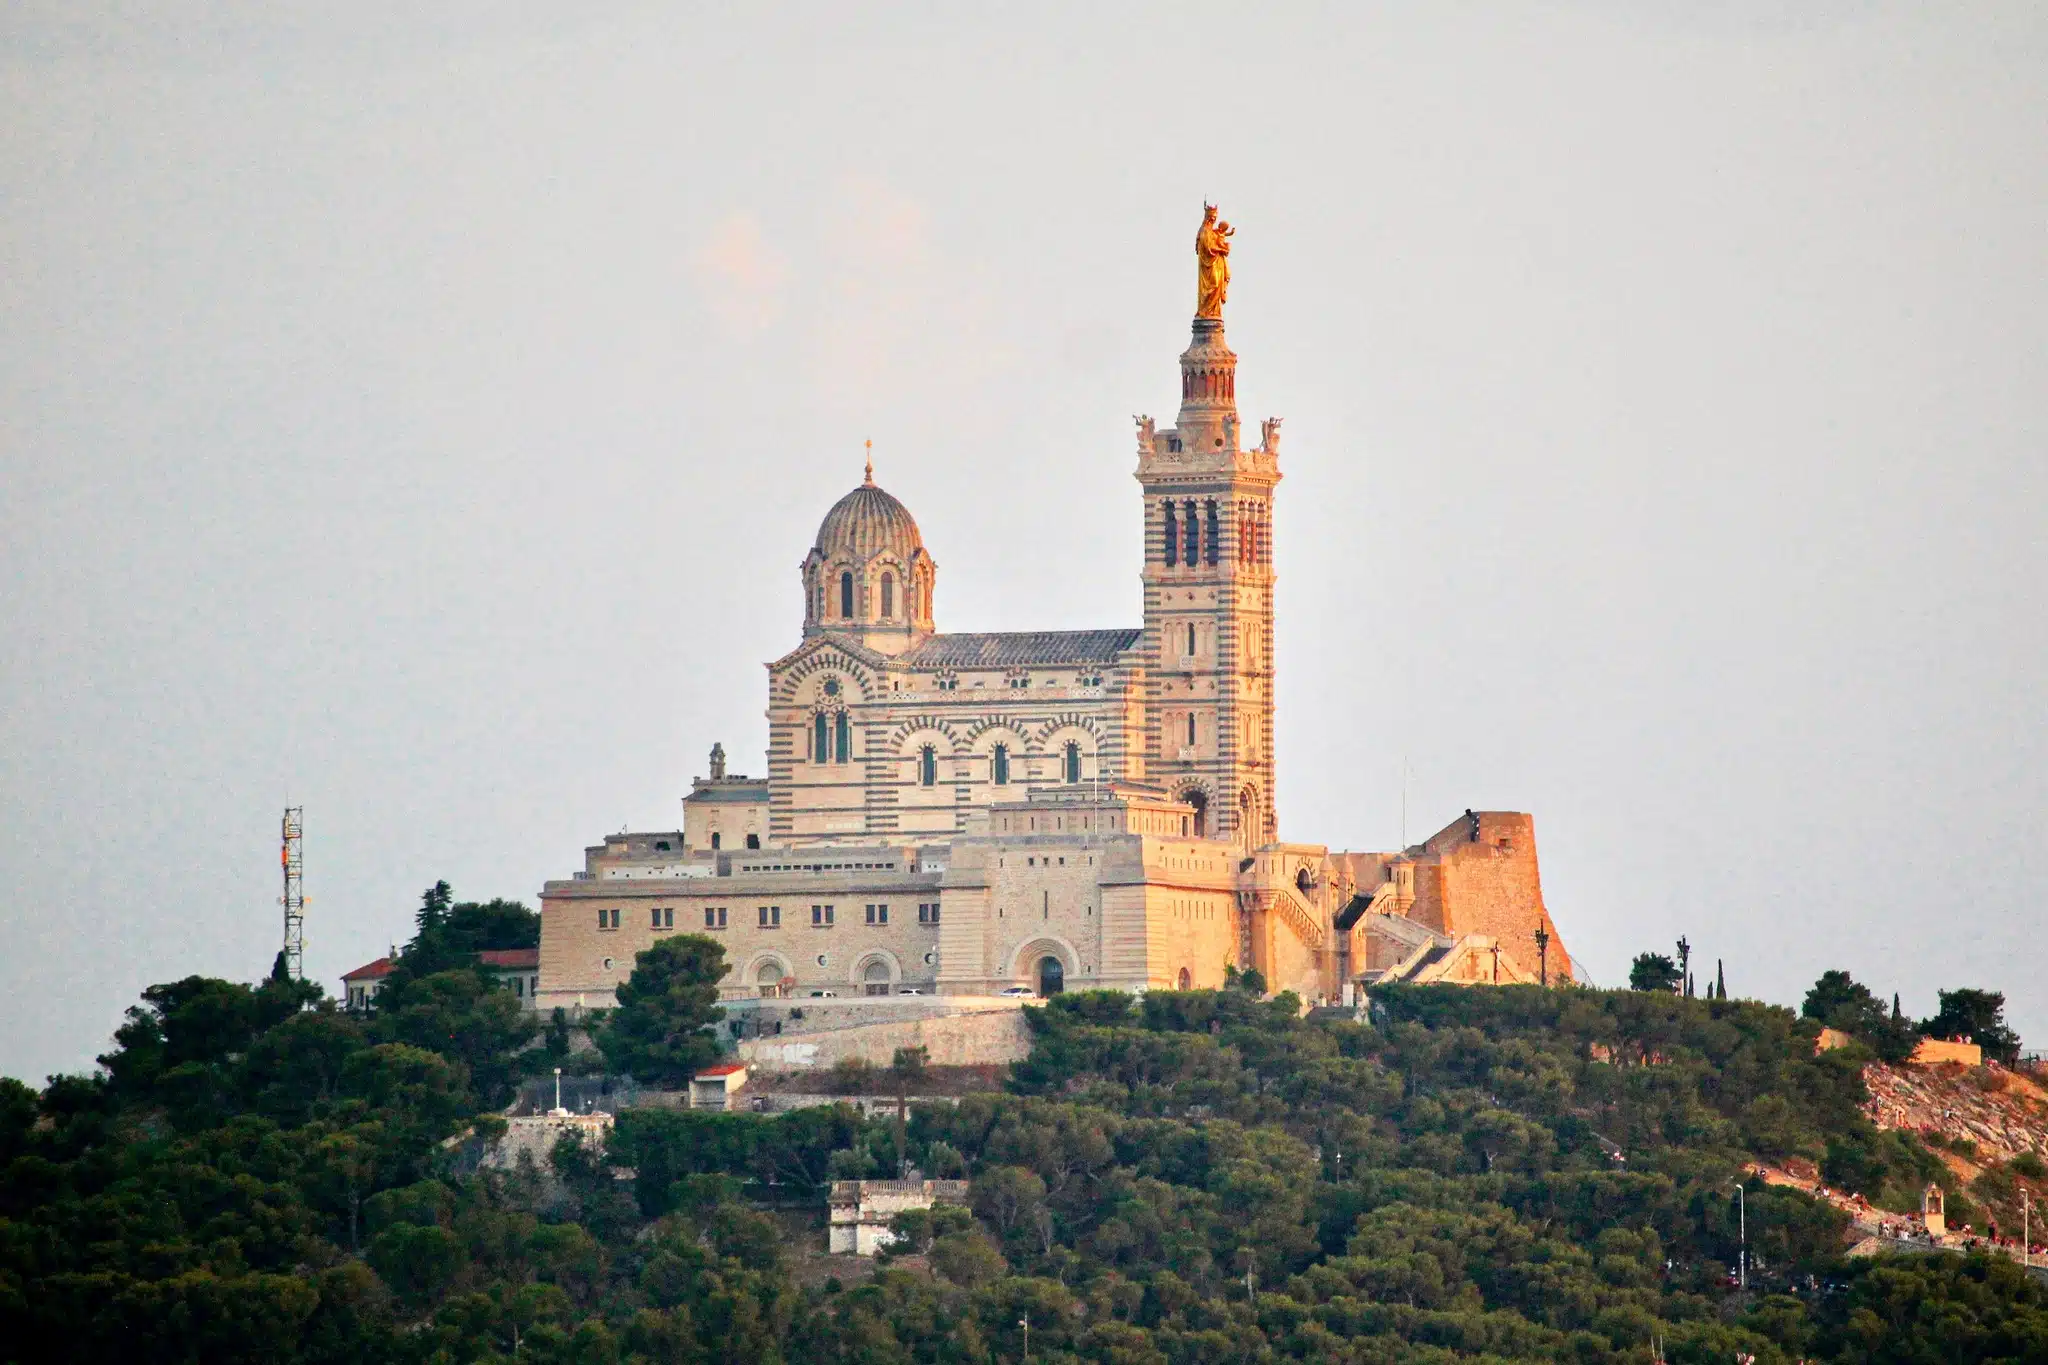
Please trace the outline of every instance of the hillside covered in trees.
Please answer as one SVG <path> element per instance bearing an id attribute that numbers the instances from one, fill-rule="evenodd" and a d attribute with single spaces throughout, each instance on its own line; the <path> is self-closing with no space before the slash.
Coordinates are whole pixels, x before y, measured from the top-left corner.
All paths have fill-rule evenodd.
<path id="1" fill-rule="evenodd" d="M 0 1334 L 9 1358 L 165 1362 L 966 1362 L 1355 1362 L 1647 1361 L 2015 1362 L 2048 1360 L 2048 1288 L 2002 1257 L 1947 1255 L 1844 1259 L 1841 1214 L 1795 1191 L 1738 1182 L 1748 1161 L 1811 1157 L 1834 1182 L 1897 1205 L 1947 1168 L 1913 1137 L 1876 1131 L 1863 1115 L 1862 1048 L 1815 1054 L 1817 1022 L 1759 1003 L 1631 991 L 1424 988 L 1378 992 L 1371 1019 L 1300 1017 L 1297 1001 L 1234 990 L 1152 995 L 1066 994 L 1035 1011 L 1036 1047 L 1002 1090 L 916 1108 L 903 1141 L 924 1172 L 971 1178 L 971 1208 L 905 1216 L 897 1255 L 816 1272 L 824 1189 L 831 1179 L 895 1174 L 898 1134 L 841 1106 L 774 1116 L 627 1110 L 602 1157 L 565 1142 L 549 1169 L 460 1174 L 463 1132 L 489 1133 L 516 1077 L 548 1065 L 550 1041 L 463 961 L 470 932 L 523 933 L 507 908 L 448 906 L 446 896 L 421 925 L 429 944 L 376 1016 L 351 1016 L 303 985 L 190 979 L 148 991 L 95 1076 L 0 1084 Z M 1747 1291 L 1730 1283 L 1744 1219 L 1753 1260 Z"/>

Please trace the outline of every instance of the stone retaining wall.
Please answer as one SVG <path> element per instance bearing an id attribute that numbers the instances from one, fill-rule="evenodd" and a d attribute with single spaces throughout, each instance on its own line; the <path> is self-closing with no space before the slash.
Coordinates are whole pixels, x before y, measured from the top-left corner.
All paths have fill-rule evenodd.
<path id="1" fill-rule="evenodd" d="M 831 1067 L 843 1059 L 859 1057 L 880 1068 L 890 1065 L 897 1048 L 925 1046 L 930 1066 L 1005 1065 L 1025 1058 L 1031 1049 L 1031 1034 L 1021 1009 L 997 1010 L 865 1025 L 820 1032 L 746 1039 L 738 1044 L 738 1058 L 767 1072 L 786 1072 Z"/>

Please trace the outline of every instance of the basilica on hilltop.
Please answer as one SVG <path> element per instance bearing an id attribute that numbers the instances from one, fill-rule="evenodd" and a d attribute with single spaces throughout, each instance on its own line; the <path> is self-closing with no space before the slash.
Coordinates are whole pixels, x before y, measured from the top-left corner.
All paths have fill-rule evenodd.
<path id="1" fill-rule="evenodd" d="M 586 850 L 583 870 L 545 885 L 537 1006 L 607 1006 L 641 950 L 673 932 L 710 933 L 727 948 L 726 997 L 993 993 L 1022 984 L 1041 994 L 1072 988 L 1181 989 L 1222 985 L 1227 969 L 1258 969 L 1272 988 L 1335 1002 L 1378 980 L 1570 981 L 1572 963 L 1543 903 L 1530 816 L 1468 810 L 1420 845 L 1360 854 L 1283 841 L 1274 798 L 1275 496 L 1280 480 L 1281 419 L 1264 420 L 1251 447 L 1238 417 L 1237 362 L 1223 331 L 1232 229 L 1209 207 L 1196 237 L 1197 301 L 1173 425 L 1137 418 L 1134 529 L 1144 540 L 1141 620 L 1125 629 L 950 633 L 939 630 L 939 568 L 910 509 L 867 476 L 827 511 L 799 567 L 802 630 L 796 647 L 767 666 L 765 776 L 729 774 L 722 745 L 684 800 L 681 829 L 617 834 Z"/>

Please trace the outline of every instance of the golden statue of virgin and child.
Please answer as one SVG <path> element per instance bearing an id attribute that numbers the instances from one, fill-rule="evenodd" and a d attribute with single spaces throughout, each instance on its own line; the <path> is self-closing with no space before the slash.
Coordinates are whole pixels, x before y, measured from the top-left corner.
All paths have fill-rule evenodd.
<path id="1" fill-rule="evenodd" d="M 1230 241 L 1235 231 L 1228 222 L 1219 220 L 1217 207 L 1205 203 L 1203 221 L 1198 231 L 1195 246 L 1198 261 L 1197 318 L 1221 318 L 1228 290 Z"/>

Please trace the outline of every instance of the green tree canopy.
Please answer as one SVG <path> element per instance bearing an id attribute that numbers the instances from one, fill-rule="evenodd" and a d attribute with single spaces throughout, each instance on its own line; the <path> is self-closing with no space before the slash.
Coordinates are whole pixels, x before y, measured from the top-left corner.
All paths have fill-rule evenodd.
<path id="1" fill-rule="evenodd" d="M 1915 1041 L 1912 1028 L 1904 1021 L 1894 1017 L 1879 998 L 1844 970 L 1829 970 L 1819 977 L 1802 1002 L 1801 1014 L 1856 1038 L 1886 1060 L 1899 1061 L 1910 1055 Z"/>
<path id="2" fill-rule="evenodd" d="M 717 987 L 726 970 L 724 949 L 717 941 L 702 935 L 683 934 L 665 938 L 637 956 L 631 977 L 617 988 L 617 1002 L 597 1040 L 610 1066 L 649 1084 L 686 1085 L 692 1075 L 717 1056 L 717 1044 L 709 1029 L 724 1013 L 717 1005 Z"/>
<path id="3" fill-rule="evenodd" d="M 482 902 L 455 902 L 448 882 L 439 881 L 422 893 L 421 905 L 415 913 L 416 936 L 399 951 L 392 972 L 383 980 L 378 999 L 380 1008 L 388 1008 L 404 997 L 414 982 L 441 972 L 472 968 L 482 951 L 538 947 L 541 917 L 520 902 L 498 899 Z"/>
<path id="4" fill-rule="evenodd" d="M 1669 956 L 1653 953 L 1642 953 L 1633 960 L 1629 976 L 1629 985 L 1632 990 L 1647 991 L 1676 992 L 1680 983 L 1679 969 Z"/>
<path id="5" fill-rule="evenodd" d="M 376 1032 L 380 1038 L 432 1050 L 461 1063 L 484 1106 L 497 1108 L 508 1100 L 523 1069 L 519 1051 L 540 1031 L 537 1021 L 510 992 L 498 988 L 485 974 L 466 966 L 419 978 L 376 1014 Z"/>

